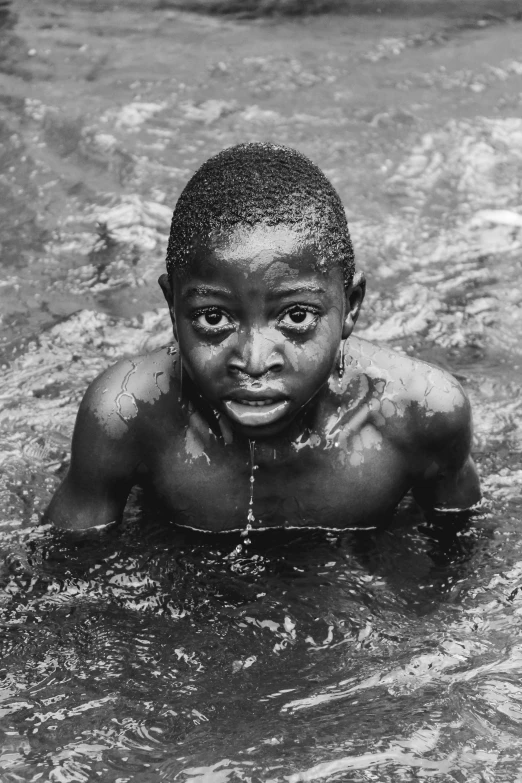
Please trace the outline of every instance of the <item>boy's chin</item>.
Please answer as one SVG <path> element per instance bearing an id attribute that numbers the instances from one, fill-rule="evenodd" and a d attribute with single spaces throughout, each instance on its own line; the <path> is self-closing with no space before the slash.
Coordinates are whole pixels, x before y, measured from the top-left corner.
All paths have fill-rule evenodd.
<path id="1" fill-rule="evenodd" d="M 232 427 L 235 432 L 252 441 L 260 441 L 264 439 L 276 438 L 283 435 L 289 427 L 289 422 L 286 421 L 268 426 L 254 428 L 250 427 L 241 426 L 236 423 L 232 422 Z"/>

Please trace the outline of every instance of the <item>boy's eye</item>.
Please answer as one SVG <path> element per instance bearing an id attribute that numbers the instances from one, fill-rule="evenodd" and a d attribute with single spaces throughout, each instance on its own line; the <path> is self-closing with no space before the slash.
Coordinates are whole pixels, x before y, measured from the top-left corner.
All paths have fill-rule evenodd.
<path id="1" fill-rule="evenodd" d="M 318 316 L 317 312 L 311 310 L 304 307 L 295 307 L 286 312 L 280 319 L 280 323 L 283 327 L 301 331 L 304 331 L 314 326 L 317 321 Z"/>
<path id="2" fill-rule="evenodd" d="M 207 325 L 214 326 L 219 326 L 223 320 L 226 320 L 222 313 L 214 312 L 209 312 L 211 313 L 206 313 L 200 318 L 203 318 Z"/>
<path id="3" fill-rule="evenodd" d="M 196 327 L 206 331 L 212 330 L 219 331 L 230 326 L 231 324 L 229 317 L 222 311 L 217 309 L 207 310 L 196 314 L 193 320 L 193 322 Z"/>

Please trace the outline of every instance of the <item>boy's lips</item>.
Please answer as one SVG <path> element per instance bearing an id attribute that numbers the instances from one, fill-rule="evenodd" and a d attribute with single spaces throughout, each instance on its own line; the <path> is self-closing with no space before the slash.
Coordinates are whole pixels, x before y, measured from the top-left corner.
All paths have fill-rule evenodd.
<path id="1" fill-rule="evenodd" d="M 273 423 L 283 416 L 286 412 L 290 404 L 288 399 L 280 397 L 276 399 L 265 397 L 245 397 L 243 398 L 229 399 L 224 401 L 224 405 L 228 416 L 234 421 L 246 427 L 262 427 Z"/>

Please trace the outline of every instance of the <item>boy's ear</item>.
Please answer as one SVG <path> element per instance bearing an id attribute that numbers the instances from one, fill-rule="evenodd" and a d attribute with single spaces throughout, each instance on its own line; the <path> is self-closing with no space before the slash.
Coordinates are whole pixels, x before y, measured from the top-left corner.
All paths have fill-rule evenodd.
<path id="1" fill-rule="evenodd" d="M 352 332 L 360 312 L 361 307 L 364 299 L 366 287 L 366 280 L 363 272 L 360 271 L 355 273 L 351 283 L 346 289 L 345 294 L 345 316 L 343 325 L 342 338 L 345 339 L 349 337 Z"/>
<path id="2" fill-rule="evenodd" d="M 158 282 L 161 288 L 169 309 L 169 311 L 173 327 L 174 335 L 177 341 L 177 332 L 174 308 L 174 293 L 169 275 L 164 273 L 158 278 Z"/>

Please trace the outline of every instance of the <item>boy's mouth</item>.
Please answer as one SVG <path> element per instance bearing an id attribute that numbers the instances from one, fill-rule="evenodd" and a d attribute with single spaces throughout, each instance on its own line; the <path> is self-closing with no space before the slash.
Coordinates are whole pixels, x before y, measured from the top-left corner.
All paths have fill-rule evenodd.
<path id="1" fill-rule="evenodd" d="M 224 404 L 228 417 L 243 426 L 250 427 L 257 427 L 269 425 L 276 421 L 284 415 L 288 409 L 290 402 L 288 399 L 280 398 L 276 400 L 267 398 L 250 399 L 240 398 L 241 399 L 226 400 Z"/>

